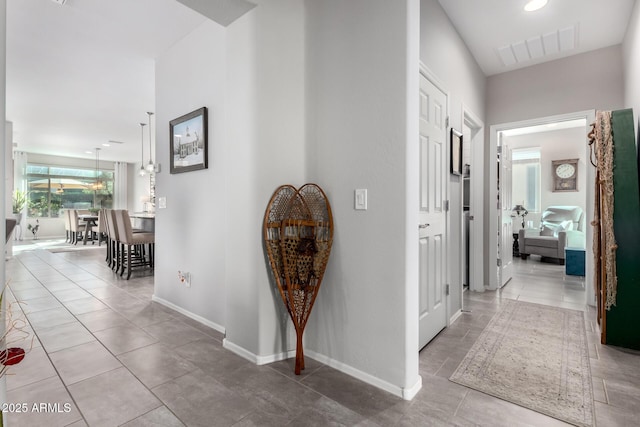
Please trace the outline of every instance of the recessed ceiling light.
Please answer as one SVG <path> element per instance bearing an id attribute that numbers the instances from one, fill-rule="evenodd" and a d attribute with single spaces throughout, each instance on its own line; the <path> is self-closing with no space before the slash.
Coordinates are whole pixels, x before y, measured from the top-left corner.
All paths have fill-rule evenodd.
<path id="1" fill-rule="evenodd" d="M 93 151 L 85 151 L 86 154 L 93 154 Z"/>
<path id="2" fill-rule="evenodd" d="M 542 8 L 547 4 L 548 0 L 530 0 L 525 4 L 524 9 L 525 11 L 530 12 L 538 10 Z"/>
<path id="3" fill-rule="evenodd" d="M 110 144 L 108 143 L 103 143 L 102 146 L 106 147 L 110 147 Z"/>

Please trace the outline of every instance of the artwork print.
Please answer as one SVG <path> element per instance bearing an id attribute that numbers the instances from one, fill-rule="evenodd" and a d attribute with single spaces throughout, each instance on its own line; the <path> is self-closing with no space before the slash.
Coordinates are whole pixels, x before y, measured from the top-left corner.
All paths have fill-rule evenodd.
<path id="1" fill-rule="evenodd" d="M 203 107 L 199 109 L 173 120 L 170 123 L 170 171 L 172 174 L 204 169 L 208 168 L 207 113 L 207 108 Z"/>

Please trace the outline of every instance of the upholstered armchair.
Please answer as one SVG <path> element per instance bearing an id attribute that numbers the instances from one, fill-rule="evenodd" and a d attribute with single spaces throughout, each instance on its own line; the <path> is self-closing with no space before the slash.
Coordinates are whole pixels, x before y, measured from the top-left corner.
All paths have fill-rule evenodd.
<path id="1" fill-rule="evenodd" d="M 580 248 L 585 248 L 584 215 L 582 208 L 575 206 L 550 206 L 542 213 L 540 230 L 530 229 L 521 229 L 518 236 L 521 258 L 526 259 L 531 255 L 539 255 L 543 257 L 553 258 L 557 260 L 559 264 L 564 265 L 565 261 L 565 247 Z"/>

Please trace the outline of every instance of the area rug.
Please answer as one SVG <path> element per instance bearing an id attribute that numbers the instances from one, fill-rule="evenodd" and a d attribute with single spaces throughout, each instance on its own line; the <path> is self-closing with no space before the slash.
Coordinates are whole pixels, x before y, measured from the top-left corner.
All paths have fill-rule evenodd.
<path id="1" fill-rule="evenodd" d="M 59 247 L 53 247 L 46 249 L 50 252 L 53 253 L 76 252 L 76 251 L 93 250 L 98 249 L 105 250 L 106 246 L 92 245 L 90 243 L 87 245 L 83 245 L 79 242 L 78 246 L 71 245 Z"/>
<path id="2" fill-rule="evenodd" d="M 506 300 L 498 313 L 494 316 L 449 380 L 578 426 L 594 426 L 592 384 L 583 312 L 511 300 Z"/>

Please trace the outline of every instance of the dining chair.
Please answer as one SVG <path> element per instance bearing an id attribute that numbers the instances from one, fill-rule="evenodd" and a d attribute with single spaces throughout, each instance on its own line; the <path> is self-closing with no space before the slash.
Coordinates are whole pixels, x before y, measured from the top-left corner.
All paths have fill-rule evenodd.
<path id="1" fill-rule="evenodd" d="M 96 225 L 94 233 L 95 234 L 95 238 L 98 242 L 99 247 L 103 241 L 106 241 L 106 222 L 105 213 L 106 209 L 103 208 L 98 211 L 98 218 L 96 222 Z"/>
<path id="2" fill-rule="evenodd" d="M 65 242 L 71 242 L 71 230 L 70 213 L 70 209 L 65 209 L 64 214 L 65 228 L 66 238 Z"/>
<path id="3" fill-rule="evenodd" d="M 82 232 L 85 225 L 81 224 L 78 216 L 78 211 L 74 209 L 70 209 L 69 212 L 70 227 L 71 233 L 71 239 L 70 243 L 77 244 L 79 239 L 82 239 Z"/>
<path id="4" fill-rule="evenodd" d="M 118 235 L 122 248 L 120 255 L 120 275 L 123 276 L 125 269 L 127 272 L 127 280 L 130 278 L 133 268 L 142 267 L 150 267 L 152 271 L 154 268 L 154 252 L 155 238 L 154 233 L 145 232 L 141 233 L 133 233 L 130 217 L 127 210 L 116 210 L 115 213 Z"/>

